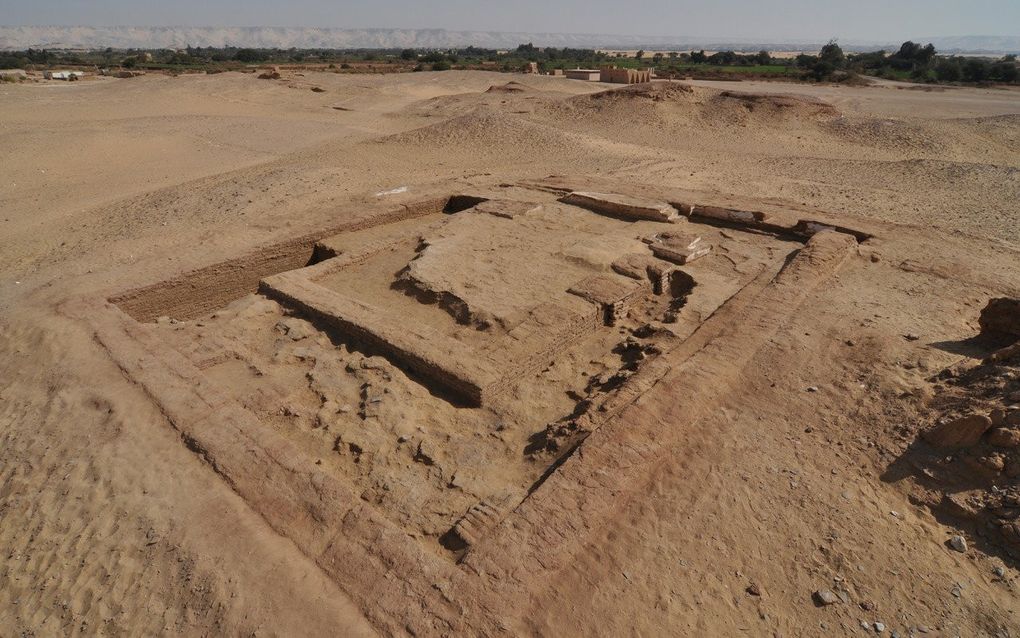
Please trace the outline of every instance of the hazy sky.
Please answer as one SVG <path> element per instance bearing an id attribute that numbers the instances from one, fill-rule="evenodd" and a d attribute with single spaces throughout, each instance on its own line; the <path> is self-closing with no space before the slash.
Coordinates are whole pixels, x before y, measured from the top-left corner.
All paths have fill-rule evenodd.
<path id="1" fill-rule="evenodd" d="M 459 30 L 514 31 L 751 38 L 760 40 L 797 39 L 894 40 L 927 36 L 972 35 L 1020 35 L 1020 0 L 854 0 L 846 3 L 827 0 L 731 0 L 722 3 L 709 0 L 558 0 L 379 0 L 360 2 L 333 0 L 0 0 L 0 25 L 171 25 L 194 26 L 313 26 L 347 28 L 443 28 Z"/>

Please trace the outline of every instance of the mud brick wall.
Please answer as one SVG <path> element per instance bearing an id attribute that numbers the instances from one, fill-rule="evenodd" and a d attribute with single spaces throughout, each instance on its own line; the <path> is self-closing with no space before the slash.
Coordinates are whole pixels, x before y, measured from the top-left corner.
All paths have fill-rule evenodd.
<path id="1" fill-rule="evenodd" d="M 678 211 L 670 204 L 645 200 L 636 199 L 632 197 L 601 193 L 575 191 L 559 199 L 563 203 L 588 209 L 595 212 L 629 220 L 646 220 L 662 222 L 668 222 L 674 220 L 678 215 Z"/>
<path id="2" fill-rule="evenodd" d="M 309 234 L 271 245 L 253 253 L 188 272 L 174 278 L 119 294 L 108 299 L 137 321 L 150 322 L 163 315 L 179 319 L 191 319 L 210 313 L 234 300 L 257 291 L 261 278 L 306 266 L 312 260 L 316 242 L 324 237 L 442 212 L 457 205 L 453 203 L 454 197 L 445 196 L 406 204 L 380 214 L 365 216 Z"/>
<path id="3" fill-rule="evenodd" d="M 459 342 L 434 333 L 421 326 L 411 326 L 372 306 L 343 296 L 309 281 L 299 273 L 283 273 L 263 280 L 259 289 L 262 294 L 336 329 L 343 334 L 407 368 L 427 385 L 448 391 L 470 405 L 481 405 L 483 398 L 483 389 L 492 386 L 497 379 L 477 360 L 475 353 Z"/>
<path id="4" fill-rule="evenodd" d="M 484 352 L 487 358 L 504 360 L 499 369 L 504 371 L 499 381 L 486 391 L 487 398 L 498 397 L 508 385 L 520 377 L 532 374 L 546 366 L 558 353 L 580 339 L 602 328 L 603 323 L 600 310 L 593 304 L 587 304 L 589 310 L 581 312 L 548 303 L 536 307 L 527 318 L 501 339 L 495 342 Z"/>

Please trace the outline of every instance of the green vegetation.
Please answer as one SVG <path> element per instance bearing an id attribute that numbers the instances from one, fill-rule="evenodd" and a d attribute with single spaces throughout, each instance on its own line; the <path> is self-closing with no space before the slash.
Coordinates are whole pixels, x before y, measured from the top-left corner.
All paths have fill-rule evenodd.
<path id="1" fill-rule="evenodd" d="M 833 40 L 824 47 L 818 56 L 799 56 L 796 61 L 797 66 L 803 69 L 813 78 L 820 81 L 838 81 L 864 74 L 890 79 L 919 82 L 964 83 L 997 83 L 1006 84 L 1017 83 L 1020 78 L 1016 57 L 1011 55 L 997 60 L 980 57 L 940 57 L 932 44 L 922 45 L 909 41 L 903 43 L 898 51 L 892 54 L 882 51 L 846 55 Z"/>
<path id="2" fill-rule="evenodd" d="M 177 73 L 241 70 L 258 65 L 300 65 L 339 73 L 434 71 L 453 69 L 482 69 L 500 71 L 520 71 L 528 62 L 535 62 L 541 72 L 573 68 L 596 68 L 612 64 L 627 69 L 652 67 L 662 77 L 770 78 L 807 81 L 848 82 L 864 75 L 919 82 L 980 83 L 1020 83 L 1020 72 L 1015 55 L 997 59 L 938 55 L 933 46 L 906 42 L 895 52 L 845 53 L 834 40 L 825 45 L 817 55 L 801 55 L 795 58 L 774 58 L 767 52 L 657 52 L 650 55 L 642 50 L 634 57 L 587 49 L 536 47 L 529 42 L 507 52 L 473 47 L 444 50 L 396 49 L 392 50 L 280 49 L 189 47 L 185 49 L 62 51 L 31 49 L 0 54 L 0 68 L 106 68 L 117 67 Z"/>

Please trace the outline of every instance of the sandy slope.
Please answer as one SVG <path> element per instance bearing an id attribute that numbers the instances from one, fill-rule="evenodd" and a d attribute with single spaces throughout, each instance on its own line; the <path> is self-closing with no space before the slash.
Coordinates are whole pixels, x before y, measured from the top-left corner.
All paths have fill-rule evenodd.
<path id="1" fill-rule="evenodd" d="M 987 272 L 1001 258 L 1003 280 L 1016 273 L 1020 217 L 1020 92 L 962 88 L 928 93 L 894 87 L 857 88 L 710 82 L 622 95 L 591 96 L 608 86 L 546 78 L 449 71 L 384 77 L 310 74 L 274 82 L 237 74 L 0 87 L 0 454 L 0 625 L 15 635 L 294 635 L 355 635 L 374 631 L 341 590 L 288 540 L 279 536 L 179 440 L 140 388 L 130 383 L 81 327 L 53 311 L 68 296 L 148 283 L 332 220 L 351 201 L 388 189 L 451 180 L 468 185 L 565 174 L 627 178 L 730 195 L 775 198 L 839 213 L 918 227 L 933 254 L 952 239 L 954 251 L 980 250 Z M 879 476 L 888 460 L 881 433 L 891 419 L 912 419 L 910 410 L 888 413 L 873 397 L 896 397 L 900 356 L 912 356 L 888 335 L 911 330 L 968 337 L 981 299 L 961 287 L 942 294 L 931 278 L 902 283 L 889 265 L 874 289 L 833 288 L 833 304 L 853 302 L 860 311 L 880 295 L 887 331 L 843 323 L 838 335 L 815 334 L 795 321 L 753 360 L 752 371 L 773 371 L 774 385 L 750 386 L 697 428 L 682 456 L 664 464 L 573 566 L 533 593 L 526 630 L 544 634 L 837 635 L 860 630 L 858 620 L 941 627 L 947 635 L 983 635 L 1020 626 L 1016 590 L 990 580 L 992 558 L 948 553 L 941 543 L 946 529 Z M 836 622 L 811 605 L 810 592 L 827 584 L 837 572 L 878 609 L 849 611 Z M 795 94 L 805 100 L 750 102 L 718 90 Z M 847 338 L 870 344 L 865 354 L 833 348 Z M 917 290 L 933 296 L 930 315 L 916 310 Z M 485 92 L 514 78 L 526 90 Z M 934 370 L 952 360 L 943 352 L 924 364 Z M 868 393 L 848 380 L 876 377 Z M 743 591 L 753 581 L 765 594 L 751 598 Z M 808 384 L 829 388 L 816 396 L 801 392 Z M 956 582 L 967 583 L 961 599 L 949 594 Z"/>

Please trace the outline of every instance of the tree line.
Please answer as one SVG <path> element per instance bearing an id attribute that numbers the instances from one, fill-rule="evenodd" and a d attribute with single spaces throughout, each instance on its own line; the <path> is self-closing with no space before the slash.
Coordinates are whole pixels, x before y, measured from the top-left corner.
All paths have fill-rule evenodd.
<path id="1" fill-rule="evenodd" d="M 188 47 L 179 50 L 159 49 L 110 49 L 80 52 L 38 49 L 0 53 L 0 68 L 52 68 L 58 66 L 128 67 L 175 70 L 231 70 L 259 64 L 320 64 L 339 71 L 366 64 L 377 70 L 435 71 L 454 68 L 517 71 L 532 61 L 543 71 L 572 68 L 596 68 L 609 64 L 625 67 L 653 67 L 661 75 L 703 75 L 721 71 L 742 75 L 836 82 L 849 81 L 861 75 L 868 75 L 919 82 L 970 83 L 1018 83 L 1020 79 L 1016 56 L 998 58 L 939 55 L 934 46 L 906 41 L 894 52 L 845 53 L 836 41 L 829 41 L 816 55 L 802 54 L 793 58 L 772 56 L 768 51 L 748 52 L 722 51 L 656 52 L 651 55 L 640 49 L 634 56 L 591 49 L 541 47 L 528 42 L 508 51 L 473 47 L 450 49 L 289 49 L 230 47 Z"/>
<path id="2" fill-rule="evenodd" d="M 845 54 L 835 41 L 831 41 L 821 49 L 818 55 L 800 55 L 795 60 L 798 67 L 803 68 L 811 78 L 818 80 L 837 80 L 843 77 L 863 74 L 918 82 L 969 83 L 1017 83 L 1020 78 L 1020 69 L 1015 55 L 1008 55 L 998 59 L 969 56 L 939 56 L 933 44 L 922 45 L 911 41 L 904 42 L 896 52 L 890 54 L 885 51 L 852 54 Z"/>

